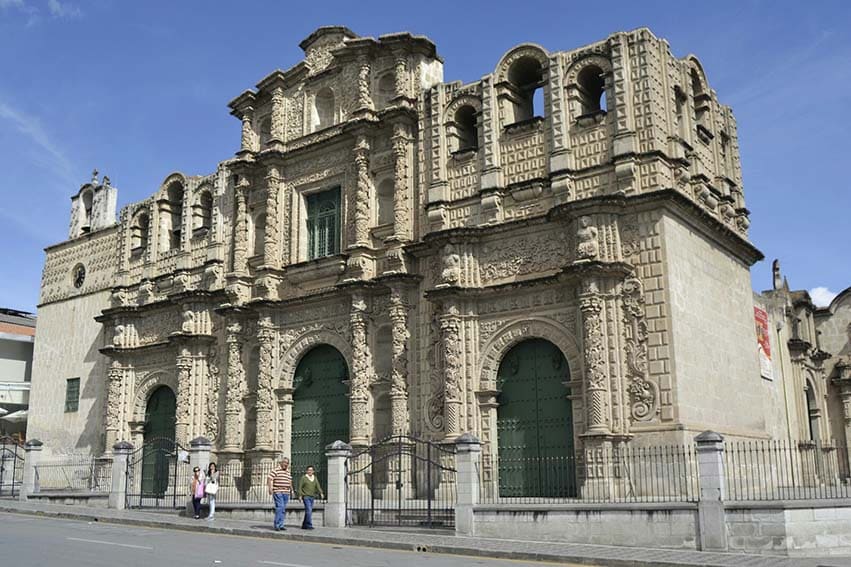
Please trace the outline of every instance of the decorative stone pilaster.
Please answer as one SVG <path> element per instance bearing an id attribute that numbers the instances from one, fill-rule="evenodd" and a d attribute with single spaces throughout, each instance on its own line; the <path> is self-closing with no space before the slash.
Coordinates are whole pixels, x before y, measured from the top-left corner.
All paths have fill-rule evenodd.
<path id="1" fill-rule="evenodd" d="M 192 404 L 192 358 L 188 349 L 184 346 L 180 346 L 178 356 L 176 361 L 177 373 L 177 387 L 175 436 L 177 443 L 184 444 L 188 441 Z"/>
<path id="2" fill-rule="evenodd" d="M 461 321 L 458 304 L 453 300 L 447 300 L 444 304 L 439 320 L 444 366 L 444 431 L 445 441 L 454 441 L 461 433 L 461 425 L 460 412 L 462 401 L 461 394 L 462 372 L 462 345 L 460 333 Z"/>
<path id="3" fill-rule="evenodd" d="M 271 165 L 267 168 L 266 181 L 266 223 L 264 237 L 264 264 L 268 266 L 279 266 L 278 231 L 279 201 L 281 180 L 280 171 L 278 165 Z"/>
<path id="4" fill-rule="evenodd" d="M 370 146 L 366 135 L 359 135 L 357 139 L 353 154 L 357 173 L 357 180 L 354 197 L 354 218 L 355 246 L 365 247 L 369 246 L 370 196 L 372 192 L 372 183 L 369 172 L 369 158 Z"/>
<path id="5" fill-rule="evenodd" d="M 133 449 L 133 445 L 126 441 L 120 441 L 108 446 L 112 448 L 112 462 L 110 484 L 110 492 L 108 498 L 108 507 L 114 509 L 125 509 L 128 475 L 127 473 L 129 457 Z"/>
<path id="6" fill-rule="evenodd" d="M 727 547 L 727 532 L 724 507 L 725 491 L 725 474 L 723 437 L 718 432 L 706 431 L 695 437 L 697 455 L 700 495 L 698 504 L 699 522 L 699 542 L 701 551 L 725 551 Z"/>
<path id="7" fill-rule="evenodd" d="M 269 451 L 273 449 L 274 415 L 275 400 L 274 385 L 274 361 L 275 331 L 270 317 L 262 316 L 258 323 L 259 361 L 259 367 L 256 402 L 256 442 L 255 449 Z"/>
<path id="8" fill-rule="evenodd" d="M 635 277 L 626 278 L 622 286 L 622 299 L 624 318 L 627 389 L 630 399 L 630 419 L 637 421 L 649 421 L 655 418 L 659 409 L 659 389 L 649 375 L 647 363 L 648 353 L 648 334 L 645 316 L 645 302 L 642 281 Z"/>
<path id="9" fill-rule="evenodd" d="M 455 517 L 456 535 L 474 536 L 475 528 L 475 519 L 473 509 L 479 503 L 480 479 L 481 441 L 470 433 L 465 433 L 456 439 L 455 467 L 457 478 L 457 501 L 455 509 Z"/>
<path id="10" fill-rule="evenodd" d="M 283 88 L 277 87 L 272 91 L 271 100 L 271 134 L 269 142 L 269 148 L 278 151 L 282 151 L 285 138 L 285 102 Z"/>
<path id="11" fill-rule="evenodd" d="M 106 446 L 111 447 L 118 441 L 121 433 L 122 384 L 123 386 L 124 369 L 119 361 L 113 360 L 107 374 L 107 394 L 106 417 Z"/>
<path id="12" fill-rule="evenodd" d="M 327 483 L 327 498 L 324 511 L 323 526 L 334 528 L 342 528 L 346 526 L 346 492 L 347 488 L 346 477 L 347 473 L 346 468 L 347 459 L 351 454 L 352 446 L 338 440 L 325 447 L 328 468 Z"/>
<path id="13" fill-rule="evenodd" d="M 394 235 L 397 240 L 410 240 L 410 209 L 408 193 L 408 154 L 409 138 L 407 125 L 403 123 L 396 123 L 393 127 L 393 132 L 392 144 L 394 164 Z"/>
<path id="14" fill-rule="evenodd" d="M 407 435 L 409 431 L 408 390 L 408 358 L 410 333 L 408 329 L 408 306 L 404 296 L 404 290 L 397 287 L 391 288 L 389 313 L 392 324 L 392 364 L 390 398 L 391 402 L 391 423 L 393 435 Z"/>
<path id="15" fill-rule="evenodd" d="M 367 429 L 367 415 L 368 393 L 371 375 L 371 364 L 367 340 L 367 328 L 366 301 L 362 294 L 354 293 L 352 299 L 350 318 L 352 337 L 352 368 L 350 401 L 351 405 L 351 444 L 356 445 L 366 445 L 370 439 Z"/>
<path id="16" fill-rule="evenodd" d="M 240 447 L 241 432 L 239 427 L 239 423 L 245 379 L 245 371 L 242 359 L 242 327 L 237 321 L 228 325 L 226 341 L 228 350 L 227 363 L 227 373 L 225 407 L 224 436 L 223 449 L 227 451 L 238 451 Z"/>
<path id="17" fill-rule="evenodd" d="M 371 73 L 370 64 L 366 57 L 361 57 L 358 61 L 358 77 L 357 81 L 358 93 L 357 109 L 360 111 L 374 111 L 374 105 L 371 97 L 370 84 L 370 77 Z"/>
<path id="18" fill-rule="evenodd" d="M 237 183 L 235 189 L 235 214 L 233 256 L 233 272 L 240 274 L 244 273 L 246 269 L 248 238 L 247 240 L 247 216 L 246 193 L 249 186 L 249 182 L 244 176 L 240 175 L 240 179 Z"/>
<path id="19" fill-rule="evenodd" d="M 603 334 L 602 299 L 596 292 L 596 287 L 591 285 L 589 290 L 580 298 L 580 307 L 583 324 L 584 357 L 586 376 L 585 384 L 586 426 L 586 435 L 606 435 L 610 434 L 609 427 L 607 396 L 608 392 L 608 378 L 605 360 L 605 351 Z"/>
<path id="20" fill-rule="evenodd" d="M 242 122 L 240 154 L 255 152 L 256 150 L 256 138 L 252 124 L 252 113 L 251 109 L 246 109 L 243 113 L 241 117 Z"/>
<path id="21" fill-rule="evenodd" d="M 409 84 L 408 68 L 406 55 L 403 53 L 396 54 L 394 65 L 395 67 L 394 79 L 395 77 L 395 97 L 406 99 L 410 97 L 408 84 Z"/>

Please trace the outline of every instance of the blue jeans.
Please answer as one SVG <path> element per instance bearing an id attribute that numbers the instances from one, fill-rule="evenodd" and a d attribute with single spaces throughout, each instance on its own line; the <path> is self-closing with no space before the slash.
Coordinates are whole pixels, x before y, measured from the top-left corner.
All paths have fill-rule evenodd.
<path id="1" fill-rule="evenodd" d="M 305 496 L 302 498 L 304 506 L 304 519 L 302 524 L 302 528 L 312 528 L 312 513 L 314 505 L 314 497 Z"/>
<path id="2" fill-rule="evenodd" d="M 289 498 L 289 494 L 281 493 L 274 493 L 273 495 L 275 511 L 274 520 L 274 527 L 277 529 L 283 528 L 286 508 Z"/>

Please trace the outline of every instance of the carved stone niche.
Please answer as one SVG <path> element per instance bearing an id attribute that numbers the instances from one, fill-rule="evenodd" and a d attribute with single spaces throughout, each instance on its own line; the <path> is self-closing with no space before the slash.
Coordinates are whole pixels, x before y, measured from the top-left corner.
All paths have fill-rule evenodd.
<path id="1" fill-rule="evenodd" d="M 543 184 L 541 180 L 534 180 L 509 187 L 508 192 L 515 202 L 519 203 L 528 201 L 539 198 L 542 194 L 544 189 Z"/>

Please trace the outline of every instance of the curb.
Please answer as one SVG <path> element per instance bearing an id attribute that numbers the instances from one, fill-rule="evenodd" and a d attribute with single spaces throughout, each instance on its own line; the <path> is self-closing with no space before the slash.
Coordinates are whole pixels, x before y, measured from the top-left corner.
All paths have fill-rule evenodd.
<path id="1" fill-rule="evenodd" d="M 603 558 L 541 552 L 490 550 L 460 545 L 443 545 L 415 544 L 396 542 L 332 536 L 314 535 L 309 536 L 297 533 L 283 535 L 272 531 L 264 531 L 255 529 L 205 525 L 192 525 L 142 518 L 121 518 L 68 511 L 22 509 L 0 503 L 0 512 L 51 518 L 57 518 L 113 524 L 178 530 L 187 532 L 257 537 L 268 539 L 349 546 L 473 557 L 479 557 L 520 561 L 550 562 L 619 567 L 680 567 L 683 563 L 671 560 L 656 560 L 650 561 L 638 559 Z M 706 562 L 689 564 L 696 567 L 718 565 L 717 560 L 710 559 Z"/>

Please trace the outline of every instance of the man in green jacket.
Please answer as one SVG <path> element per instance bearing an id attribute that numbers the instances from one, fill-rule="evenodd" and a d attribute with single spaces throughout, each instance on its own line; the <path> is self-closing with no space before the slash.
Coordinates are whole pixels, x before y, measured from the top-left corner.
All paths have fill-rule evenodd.
<path id="1" fill-rule="evenodd" d="M 298 496 L 303 500 L 305 512 L 302 525 L 302 529 L 312 530 L 314 528 L 312 524 L 312 514 L 315 498 L 324 499 L 324 494 L 318 479 L 315 476 L 315 470 L 313 466 L 308 466 L 305 473 L 299 481 L 298 488 Z"/>

